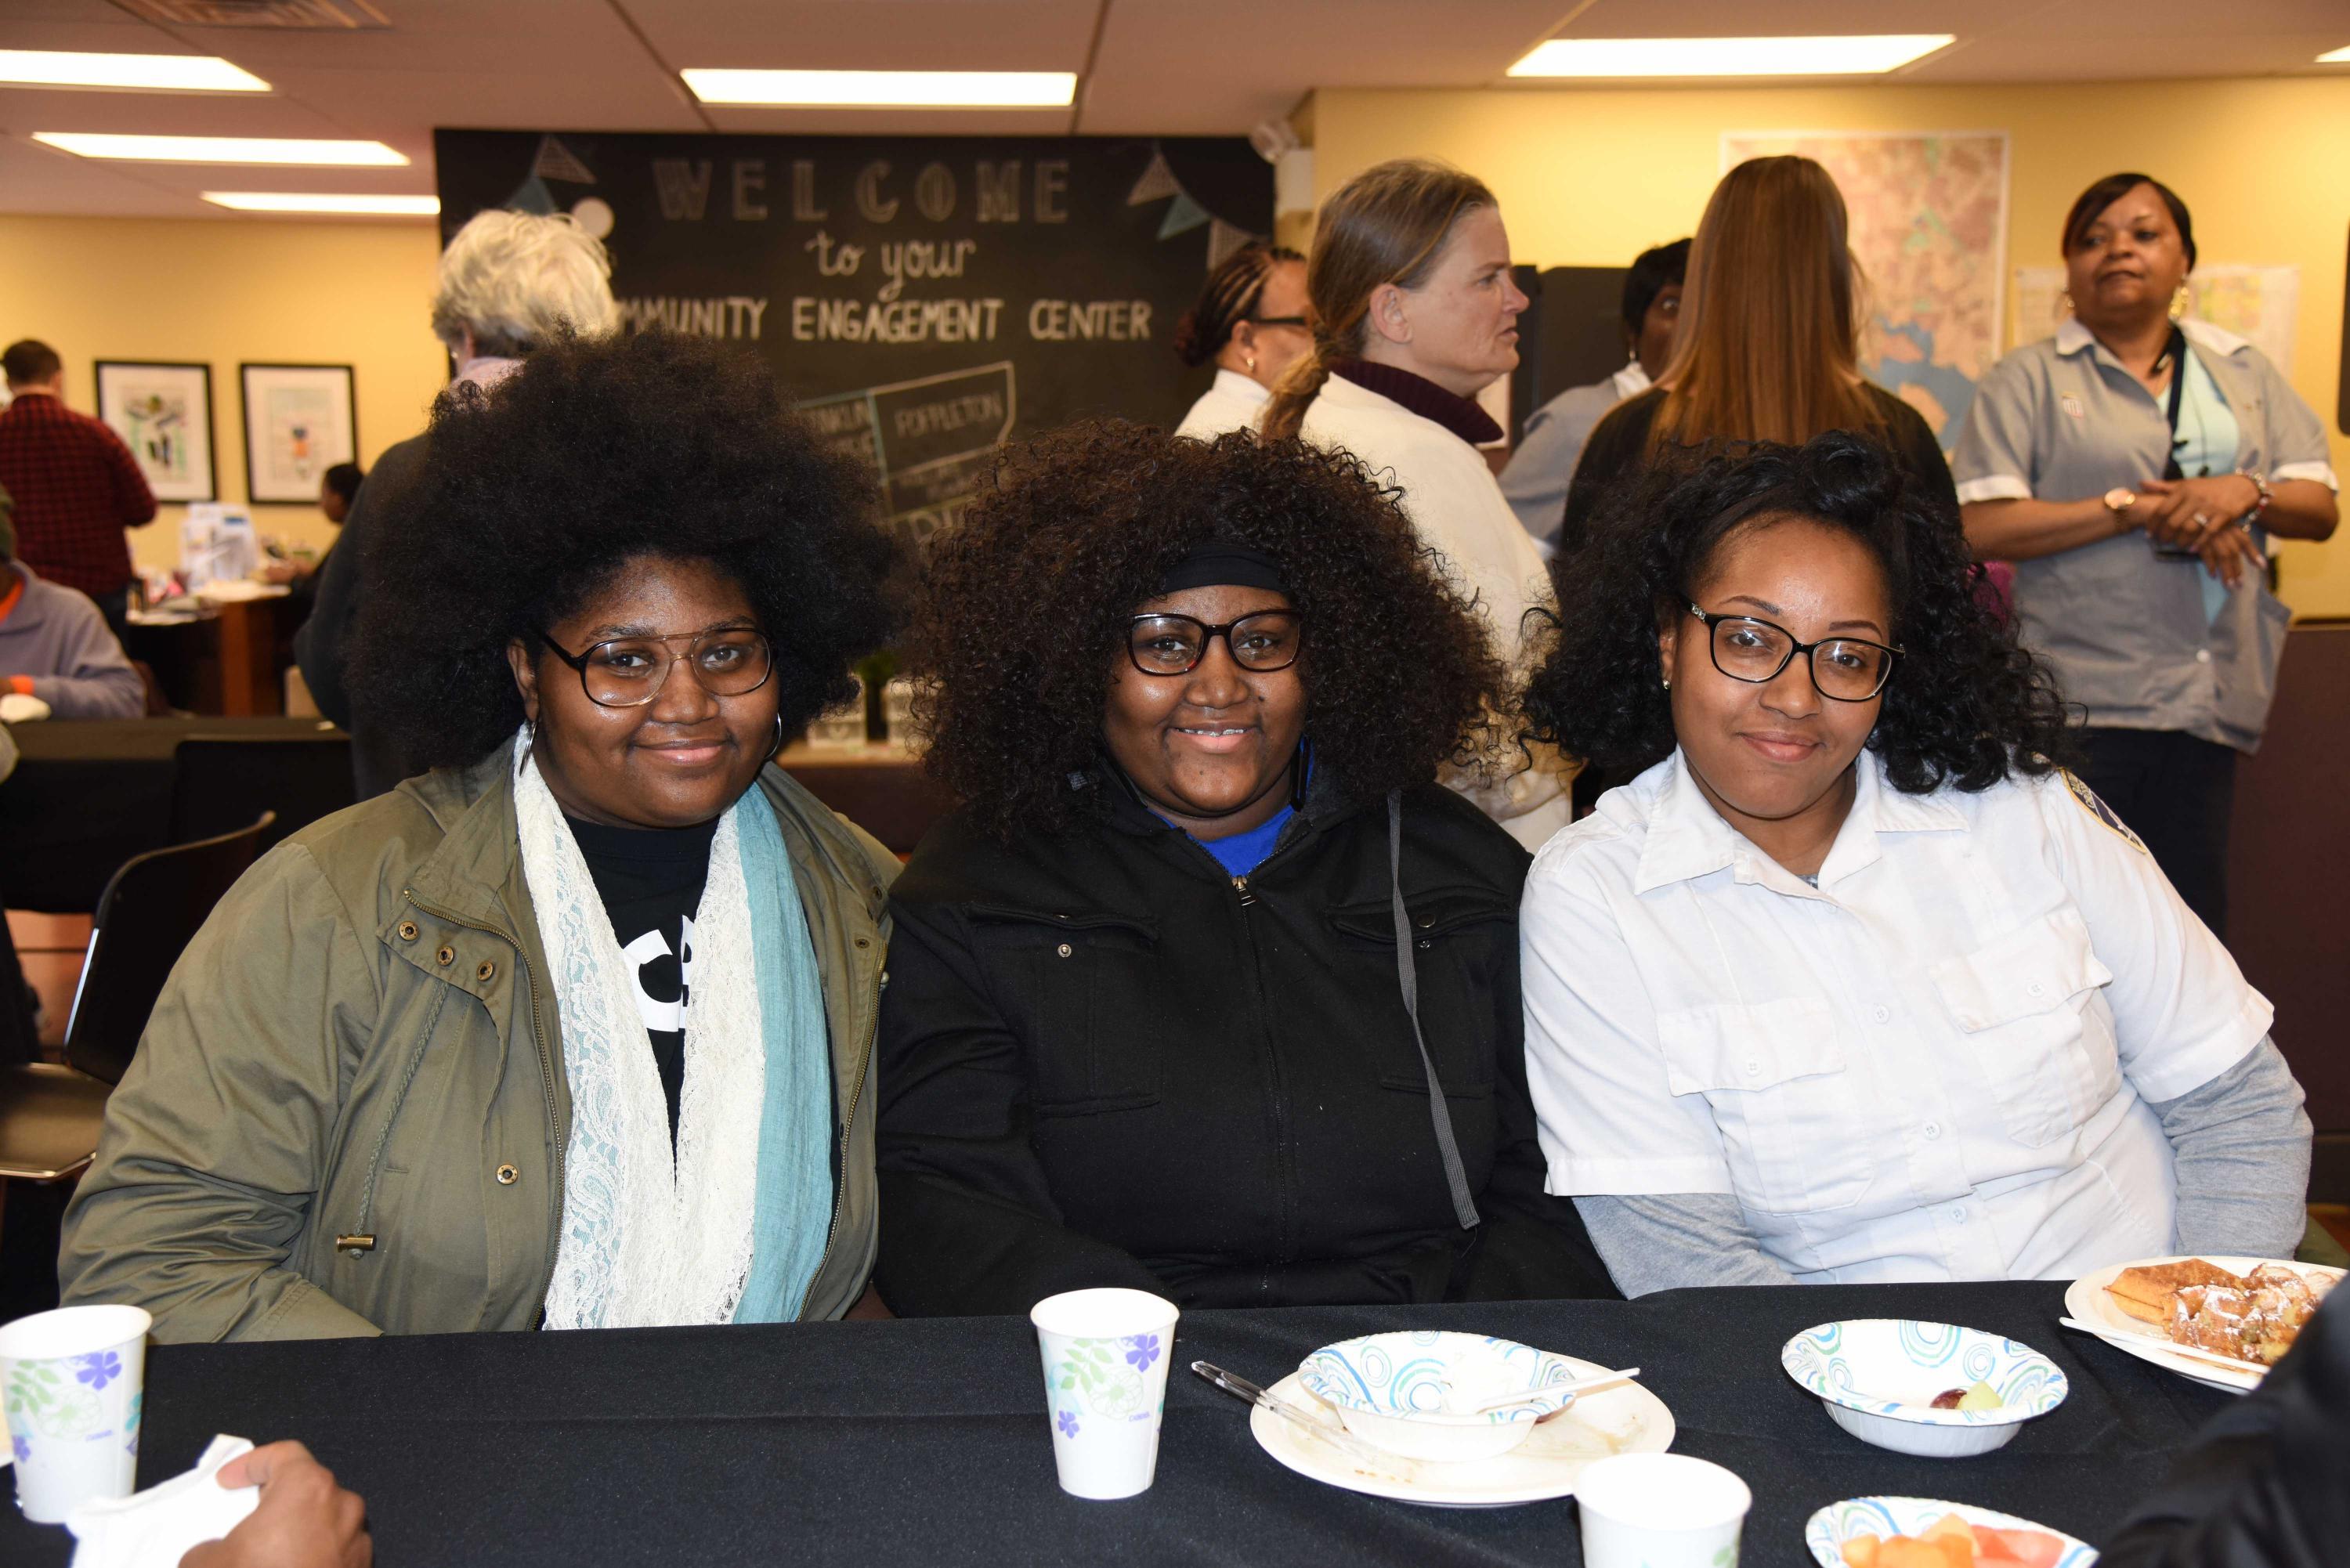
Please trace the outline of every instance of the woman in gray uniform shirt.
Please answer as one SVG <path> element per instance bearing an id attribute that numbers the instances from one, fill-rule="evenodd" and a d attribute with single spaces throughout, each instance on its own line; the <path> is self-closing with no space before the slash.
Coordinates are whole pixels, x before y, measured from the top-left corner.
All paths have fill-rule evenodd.
<path id="1" fill-rule="evenodd" d="M 2255 347 L 2184 314 L 2186 279 L 2197 258 L 2189 213 L 2177 194 L 2145 174 L 2121 173 L 2098 181 L 2075 200 L 2062 234 L 2072 314 L 2051 338 L 2013 350 L 1980 383 L 1951 464 L 1968 538 L 1978 557 L 2015 562 L 2020 639 L 2057 669 L 2066 697 L 2087 709 L 2085 780 L 2143 838 L 2182 898 L 2215 933 L 2224 936 L 2227 836 L 2236 756 L 2259 745 L 2290 611 L 2266 590 L 2266 537 L 2327 538 L 2337 524 L 2336 484 L 2321 421 Z"/>

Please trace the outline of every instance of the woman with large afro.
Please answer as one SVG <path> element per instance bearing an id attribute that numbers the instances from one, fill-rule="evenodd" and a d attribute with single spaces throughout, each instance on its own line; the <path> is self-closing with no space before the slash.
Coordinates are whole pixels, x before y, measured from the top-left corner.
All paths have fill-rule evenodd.
<path id="1" fill-rule="evenodd" d="M 372 545 L 355 662 L 359 707 L 432 771 L 296 834 L 246 873 L 205 923 L 161 998 L 72 1208 L 61 1263 L 66 1298 L 140 1303 L 166 1341 L 766 1321 L 841 1316 L 861 1295 L 876 1241 L 869 1063 L 894 860 L 769 762 L 781 742 L 851 687 L 849 662 L 886 639 L 891 551 L 873 524 L 867 483 L 785 407 L 766 372 L 733 349 L 651 335 L 546 346 L 492 391 L 465 389 L 436 408 L 414 523 Z"/>
<path id="2" fill-rule="evenodd" d="M 2267 1033 L 2272 1012 L 2120 818 L 2062 764 L 2074 742 L 2053 680 L 1975 594 L 1980 574 L 1946 508 L 1877 441 L 1834 431 L 1801 445 L 1737 444 L 1658 466 L 1616 493 L 1574 569 L 1560 569 L 1557 639 L 1524 700 L 1534 732 L 1633 778 L 1539 851 L 1523 913 L 1527 1064 L 1554 1193 L 1572 1195 L 1627 1294 L 1689 1285 L 2073 1278 L 2131 1260 L 2196 1251 L 2289 1257 L 2302 1237 L 2311 1135 L 2299 1088 Z"/>
<path id="3" fill-rule="evenodd" d="M 1527 857 L 1504 831 L 1435 780 L 1440 763 L 1472 760 L 1500 674 L 1482 622 L 1443 576 L 1396 504 L 1349 456 L 1238 432 L 1201 444 L 1128 424 L 1071 427 L 1010 455 L 959 525 L 937 537 L 907 652 L 927 691 L 917 711 L 931 770 L 963 803 L 920 846 L 893 891 L 895 929 L 879 1044 L 884 1231 L 876 1284 L 899 1314 L 1014 1313 L 1066 1288 L 1125 1284 L 1206 1307 L 1571 1296 L 1609 1291 L 1571 1205 L 1546 1198 L 1522 1064 L 1516 912 Z"/>

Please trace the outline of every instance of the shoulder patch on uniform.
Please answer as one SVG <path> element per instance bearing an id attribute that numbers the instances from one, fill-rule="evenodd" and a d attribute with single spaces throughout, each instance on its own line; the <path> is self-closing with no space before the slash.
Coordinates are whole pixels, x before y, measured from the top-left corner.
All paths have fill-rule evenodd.
<path id="1" fill-rule="evenodd" d="M 2071 795 L 2082 808 L 2141 854 L 2150 856 L 2150 852 L 2143 842 L 2095 793 L 2089 785 L 2068 769 L 2059 768 L 2059 772 Z"/>

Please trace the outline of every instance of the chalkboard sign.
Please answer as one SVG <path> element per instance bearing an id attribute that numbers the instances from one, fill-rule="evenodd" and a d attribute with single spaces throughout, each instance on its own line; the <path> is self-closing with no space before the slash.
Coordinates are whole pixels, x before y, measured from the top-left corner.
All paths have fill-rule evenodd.
<path id="1" fill-rule="evenodd" d="M 1215 263 L 1272 226 L 1272 170 L 1241 139 L 852 138 L 442 130 L 434 135 L 443 238 L 486 207 L 570 213 L 607 243 L 624 324 L 725 337 L 762 351 L 825 431 L 876 466 L 889 519 L 919 539 L 952 515 L 997 443 L 1092 413 L 1114 414 L 1171 427 L 1207 384 L 1211 371 L 1184 369 L 1170 346 L 1175 325 Z"/>

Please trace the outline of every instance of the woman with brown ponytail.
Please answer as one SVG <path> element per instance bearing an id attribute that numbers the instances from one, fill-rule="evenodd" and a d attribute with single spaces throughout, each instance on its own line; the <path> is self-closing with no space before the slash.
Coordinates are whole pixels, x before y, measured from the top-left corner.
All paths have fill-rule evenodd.
<path id="1" fill-rule="evenodd" d="M 1400 492 L 1399 504 L 1465 594 L 1473 595 L 1506 665 L 1521 667 L 1524 614 L 1541 601 L 1545 569 L 1542 552 L 1516 519 L 1478 447 L 1503 433 L 1472 399 L 1518 364 L 1516 318 L 1529 302 L 1512 279 L 1509 241 L 1495 200 L 1481 181 L 1440 163 L 1406 160 L 1380 164 L 1356 177 L 1324 203 L 1306 277 L 1315 345 L 1276 388 L 1262 423 L 1263 433 L 1347 451 Z M 1554 752 L 1539 749 L 1516 774 L 1467 792 L 1523 845 L 1536 848 L 1569 820 L 1568 770 Z"/>
<path id="2" fill-rule="evenodd" d="M 1231 430 L 1254 428 L 1274 387 L 1312 345 L 1305 316 L 1305 266 L 1303 255 L 1288 248 L 1253 244 L 1235 252 L 1211 274 L 1195 306 L 1178 323 L 1173 347 L 1187 367 L 1213 363 L 1217 369 L 1211 388 L 1192 405 L 1174 434 L 1206 441 Z"/>

